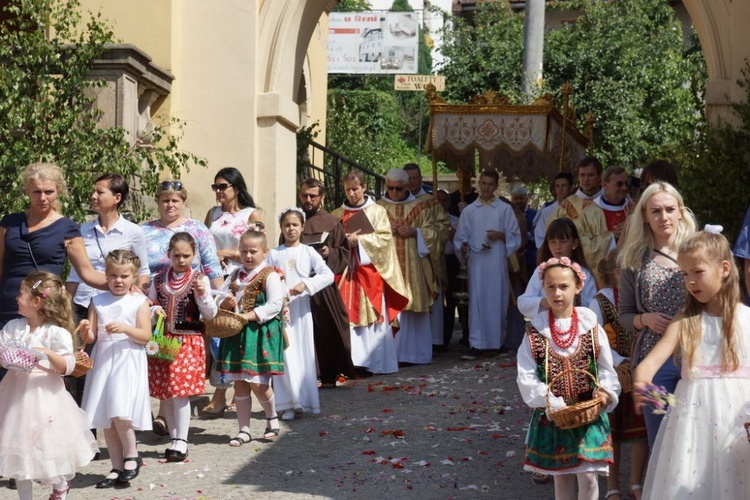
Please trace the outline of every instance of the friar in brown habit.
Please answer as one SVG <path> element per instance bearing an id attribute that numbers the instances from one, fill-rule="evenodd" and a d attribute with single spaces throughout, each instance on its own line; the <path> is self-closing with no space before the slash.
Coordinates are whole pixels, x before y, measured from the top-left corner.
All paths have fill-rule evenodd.
<path id="1" fill-rule="evenodd" d="M 314 327 L 314 341 L 322 387 L 335 387 L 336 381 L 340 374 L 350 378 L 356 377 L 356 373 L 351 359 L 350 330 L 348 315 L 340 294 L 334 283 L 311 297 L 311 310 Z M 325 196 L 325 185 L 316 179 L 309 178 L 300 185 L 299 196 L 301 206 L 306 215 L 306 222 L 303 229 L 302 242 L 317 249 L 335 275 L 342 274 L 347 268 L 350 257 L 350 247 L 340 220 L 326 211 L 323 207 Z"/>

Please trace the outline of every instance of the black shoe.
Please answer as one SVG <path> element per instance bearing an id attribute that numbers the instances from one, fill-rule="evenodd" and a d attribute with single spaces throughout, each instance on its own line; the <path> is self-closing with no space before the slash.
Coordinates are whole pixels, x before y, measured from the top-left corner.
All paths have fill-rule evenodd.
<path id="1" fill-rule="evenodd" d="M 106 478 L 96 483 L 95 488 L 99 489 L 112 488 L 118 483 L 119 478 L 123 471 L 115 469 L 110 470 L 110 474 L 117 474 L 116 478 Z"/>
<path id="2" fill-rule="evenodd" d="M 140 468 L 142 465 L 142 460 L 139 456 L 137 457 L 133 457 L 125 458 L 123 462 L 136 462 L 136 468 L 128 470 L 126 469 L 122 471 L 117 479 L 116 483 L 121 485 L 122 484 L 128 483 L 134 479 L 139 475 Z"/>
<path id="3" fill-rule="evenodd" d="M 458 345 L 469 346 L 469 340 L 468 336 L 461 337 L 458 342 L 460 344 Z"/>
<path id="4" fill-rule="evenodd" d="M 188 456 L 188 451 L 182 452 L 178 450 L 168 449 L 165 453 L 166 461 L 172 463 L 179 462 L 183 462 Z M 171 441 L 182 441 L 187 444 L 186 440 L 180 438 L 176 438 Z"/>
<path id="5" fill-rule="evenodd" d="M 483 351 L 475 348 L 471 348 L 466 355 L 464 355 L 460 358 L 463 360 L 472 361 L 483 357 Z"/>
<path id="6" fill-rule="evenodd" d="M 12 490 L 16 490 L 17 489 L 16 480 L 12 478 L 9 480 L 7 488 Z"/>

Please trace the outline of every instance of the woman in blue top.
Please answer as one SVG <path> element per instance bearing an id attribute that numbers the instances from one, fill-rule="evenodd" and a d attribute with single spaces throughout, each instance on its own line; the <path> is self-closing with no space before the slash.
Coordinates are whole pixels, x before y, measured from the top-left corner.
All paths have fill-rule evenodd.
<path id="1" fill-rule="evenodd" d="M 30 200 L 29 207 L 22 212 L 5 215 L 0 222 L 0 317 L 0 327 L 4 326 L 8 321 L 19 317 L 16 300 L 22 280 L 32 271 L 38 269 L 48 271 L 58 276 L 62 274 L 65 261 L 69 257 L 72 266 L 84 282 L 95 288 L 104 288 L 106 284 L 105 274 L 95 271 L 88 259 L 78 224 L 60 214 L 60 204 L 58 197 L 68 192 L 61 168 L 51 163 L 37 163 L 27 166 L 21 176 L 24 191 Z"/>

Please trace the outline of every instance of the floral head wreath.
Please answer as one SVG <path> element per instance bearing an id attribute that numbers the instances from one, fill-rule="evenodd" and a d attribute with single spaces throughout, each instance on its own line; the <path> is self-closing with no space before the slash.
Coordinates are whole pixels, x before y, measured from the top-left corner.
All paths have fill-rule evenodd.
<path id="1" fill-rule="evenodd" d="M 569 267 L 576 273 L 582 285 L 586 279 L 586 275 L 579 264 L 572 261 L 567 257 L 557 258 L 553 257 L 542 263 L 538 267 L 539 278 L 542 280 L 544 275 L 545 270 L 549 267 L 554 266 Z"/>
<path id="2" fill-rule="evenodd" d="M 306 217 L 304 211 L 297 207 L 287 207 L 280 212 L 278 219 L 280 225 L 284 217 L 288 214 L 292 212 L 298 213 L 300 215 L 303 225 L 306 221 Z"/>
<path id="3" fill-rule="evenodd" d="M 248 222 L 246 231 L 251 232 L 256 232 L 260 233 L 265 234 L 265 225 L 261 222 L 258 221 L 254 222 Z"/>

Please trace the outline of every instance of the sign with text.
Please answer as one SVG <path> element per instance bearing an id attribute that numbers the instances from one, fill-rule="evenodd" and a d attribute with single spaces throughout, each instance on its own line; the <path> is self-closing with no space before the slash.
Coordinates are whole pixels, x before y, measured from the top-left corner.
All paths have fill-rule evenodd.
<path id="1" fill-rule="evenodd" d="M 445 76 L 431 75 L 394 75 L 394 90 L 415 91 L 423 91 L 427 84 L 432 84 L 436 87 L 436 91 L 440 92 L 445 90 Z"/>
<path id="2" fill-rule="evenodd" d="M 328 52 L 328 73 L 363 74 L 416 73 L 418 48 L 419 24 L 416 12 L 360 12 L 352 13 L 330 12 L 328 21 L 329 27 Z"/>

